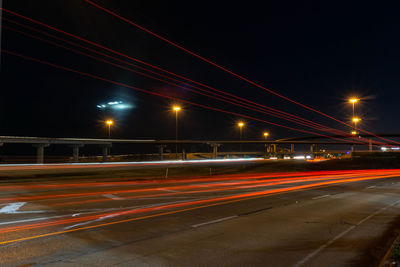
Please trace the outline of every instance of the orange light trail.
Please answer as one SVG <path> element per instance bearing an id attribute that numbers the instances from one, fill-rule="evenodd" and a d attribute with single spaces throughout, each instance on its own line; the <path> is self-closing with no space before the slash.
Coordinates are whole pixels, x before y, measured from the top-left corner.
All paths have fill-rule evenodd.
<path id="1" fill-rule="evenodd" d="M 208 204 L 213 202 L 217 202 L 242 199 L 244 200 L 250 197 L 264 197 L 273 194 L 282 193 L 286 193 L 294 191 L 308 189 L 336 184 L 341 184 L 353 182 L 370 180 L 381 179 L 400 176 L 397 174 L 392 174 L 390 175 L 381 175 L 358 178 L 350 178 L 331 181 L 320 182 L 311 184 L 301 185 L 284 188 L 272 189 L 262 191 L 239 194 L 221 197 L 179 203 L 163 205 L 145 208 L 117 212 L 105 213 L 75 218 L 44 222 L 13 227 L 0 228 L 0 233 L 6 233 L 46 227 L 66 224 L 99 219 L 103 217 L 112 217 L 126 215 L 131 215 L 139 213 L 150 212 L 168 209 L 184 207 L 188 206 Z"/>
<path id="2" fill-rule="evenodd" d="M 156 177 L 140 177 L 144 180 L 136 181 L 104 182 L 99 182 L 98 178 L 96 182 L 56 184 L 30 184 L 24 183 L 24 185 L 2 185 L 0 189 L 11 189 L 15 190 L 22 189 L 36 189 L 58 188 L 61 190 L 68 188 L 76 188 L 116 186 L 139 185 L 145 185 L 171 183 L 180 183 L 203 182 L 213 181 L 236 180 L 243 180 L 265 178 L 269 178 L 305 176 L 311 177 L 325 175 L 351 174 L 355 174 L 355 170 L 338 170 L 334 171 L 309 171 L 285 173 L 280 172 L 266 173 L 227 174 L 211 176 L 194 176 L 174 177 L 167 179 L 160 179 Z M 367 170 L 356 170 L 357 174 L 379 173 L 386 172 L 400 172 L 400 169 L 369 169 Z M 138 179 L 135 177 L 126 177 L 123 179 Z M 108 180 L 118 179 L 116 178 L 104 178 Z"/>
<path id="3" fill-rule="evenodd" d="M 321 177 L 324 179 L 335 179 L 342 177 L 352 176 L 353 174 L 344 175 L 338 176 L 331 178 L 325 178 L 326 175 L 321 176 L 307 177 L 303 176 L 303 177 L 292 178 L 288 180 L 280 178 L 281 179 L 268 179 L 252 181 L 223 182 L 219 183 L 205 184 L 190 185 L 174 186 L 164 187 L 137 189 L 114 190 L 95 192 L 76 193 L 68 194 L 58 194 L 29 196 L 0 198 L 0 202 L 19 201 L 46 200 L 45 199 L 67 198 L 76 197 L 84 197 L 100 195 L 109 194 L 118 194 L 135 193 L 152 192 L 162 190 L 183 190 L 196 188 L 213 187 L 223 186 L 238 185 L 242 185 L 256 183 L 268 182 L 272 185 L 277 182 L 284 183 L 293 183 L 299 180 L 302 181 L 312 181 L 313 179 L 317 179 Z M 375 173 L 370 173 L 368 174 L 372 175 Z"/>

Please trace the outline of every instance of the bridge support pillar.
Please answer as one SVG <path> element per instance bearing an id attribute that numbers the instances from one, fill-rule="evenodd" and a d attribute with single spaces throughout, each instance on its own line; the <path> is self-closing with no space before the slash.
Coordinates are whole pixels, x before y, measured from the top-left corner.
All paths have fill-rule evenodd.
<path id="1" fill-rule="evenodd" d="M 275 153 L 276 155 L 277 151 L 277 144 L 272 144 L 273 149 L 273 153 Z"/>
<path id="2" fill-rule="evenodd" d="M 372 138 L 370 138 L 369 141 L 369 152 L 372 152 Z"/>
<path id="3" fill-rule="evenodd" d="M 181 152 L 182 156 L 182 159 L 183 161 L 186 160 L 186 152 L 184 148 L 182 148 L 182 154 Z"/>
<path id="4" fill-rule="evenodd" d="M 73 155 L 73 163 L 78 163 L 79 161 L 79 148 L 85 146 L 81 144 L 74 144 L 76 145 L 72 145 Z"/>
<path id="5" fill-rule="evenodd" d="M 294 144 L 291 144 L 290 152 L 293 153 L 295 152 L 294 148 Z"/>
<path id="6" fill-rule="evenodd" d="M 159 147 L 160 160 L 162 161 L 163 160 L 164 148 L 167 146 L 165 145 L 161 145 L 157 146 Z"/>
<path id="7" fill-rule="evenodd" d="M 217 159 L 218 155 L 218 148 L 220 145 L 221 144 L 217 144 L 213 143 L 214 144 L 210 144 L 213 150 L 212 157 L 213 159 Z"/>
<path id="8" fill-rule="evenodd" d="M 112 145 L 110 144 L 105 144 L 107 145 L 103 145 L 102 148 L 102 162 L 107 162 L 107 158 L 109 153 L 109 151 Z"/>
<path id="9" fill-rule="evenodd" d="M 310 145 L 310 152 L 313 153 L 314 151 L 314 144 Z"/>
<path id="10" fill-rule="evenodd" d="M 37 153 L 36 162 L 39 164 L 43 164 L 44 162 L 44 148 L 49 146 L 51 144 L 34 144 L 33 146 L 37 149 Z"/>

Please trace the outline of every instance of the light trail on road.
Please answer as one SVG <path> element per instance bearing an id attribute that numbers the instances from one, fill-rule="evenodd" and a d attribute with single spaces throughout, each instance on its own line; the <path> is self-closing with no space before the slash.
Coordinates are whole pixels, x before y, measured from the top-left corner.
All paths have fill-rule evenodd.
<path id="1" fill-rule="evenodd" d="M 189 183 L 196 182 L 200 184 L 193 184 L 177 186 L 176 185 L 151 188 L 145 188 L 118 190 L 113 190 L 94 192 L 63 194 L 54 194 L 55 191 L 63 191 L 69 188 L 88 188 L 92 189 L 97 183 L 69 184 L 58 184 L 55 189 L 53 184 L 50 186 L 56 190 L 48 191 L 44 191 L 44 193 L 53 193 L 48 195 L 23 196 L 13 197 L 6 197 L 0 198 L 0 202 L 20 201 L 53 200 L 60 198 L 70 198 L 96 196 L 100 195 L 111 194 L 145 193 L 163 190 L 184 190 L 201 188 L 214 187 L 238 186 L 242 186 L 250 184 L 255 184 L 261 186 L 282 184 L 320 180 L 341 179 L 353 176 L 355 174 L 340 174 L 336 173 L 333 177 L 327 177 L 328 171 L 325 175 L 303 176 L 298 176 L 302 174 L 297 173 L 288 178 L 273 178 L 275 175 L 265 175 L 259 174 L 255 176 L 251 177 L 244 176 L 236 177 L 236 180 L 229 177 L 221 176 L 213 178 L 207 178 L 183 180 L 179 180 L 180 183 Z M 96 187 L 113 186 L 146 185 L 150 183 L 127 182 L 111 183 L 101 183 Z M 399 172 L 390 170 L 386 172 L 380 171 L 372 171 L 360 172 L 359 175 L 367 175 L 366 177 L 373 175 L 385 173 L 389 174 L 393 173 L 397 174 Z M 36 185 L 32 187 L 28 186 L 15 186 L 11 189 L 25 189 L 48 188 L 48 185 Z M 29 191 L 29 194 L 35 193 L 35 191 Z M 169 183 L 178 183 L 174 181 L 169 181 Z M 6 185 L 3 189 L 10 189 Z M 228 180 L 233 180 L 229 182 L 225 182 Z M 214 183 L 205 183 L 211 181 Z M 171 193 L 175 195 L 179 193 Z M 141 195 L 140 197 L 146 197 Z M 254 181 L 249 181 L 250 179 Z"/>
<path id="2" fill-rule="evenodd" d="M 81 214 L 76 216 L 66 215 L 64 219 L 48 220 L 41 222 L 0 228 L 0 234 L 6 234 L 29 230 L 30 231 L 63 225 L 78 224 L 95 224 L 87 227 L 68 229 L 67 232 L 76 231 L 137 220 L 137 217 L 117 220 L 117 217 L 127 217 L 143 214 L 149 214 L 139 218 L 145 219 L 165 214 L 178 213 L 188 210 L 193 210 L 216 205 L 221 205 L 234 202 L 243 201 L 254 198 L 260 198 L 272 195 L 288 193 L 300 190 L 304 190 L 348 183 L 389 178 L 399 176 L 399 170 L 370 170 L 368 171 L 349 171 L 345 174 L 346 171 L 338 171 L 336 175 L 324 175 L 315 175 L 311 177 L 292 177 L 264 179 L 256 180 L 263 175 L 257 174 L 247 175 L 238 176 L 232 175 L 231 182 L 208 183 L 205 184 L 160 186 L 156 183 L 146 185 L 154 186 L 154 188 L 142 188 L 129 190 L 109 191 L 102 191 L 101 194 L 112 194 L 150 192 L 165 190 L 185 190 L 182 192 L 172 192 L 168 193 L 144 195 L 140 194 L 129 197 L 120 196 L 121 201 L 129 201 L 137 199 L 144 199 L 159 196 L 175 196 L 184 194 L 192 195 L 192 199 L 175 201 L 165 204 L 157 202 L 150 204 L 146 204 L 141 208 L 126 207 L 111 212 L 107 212 L 107 207 L 103 210 L 90 215 Z M 39 199 L 44 196 L 31 196 L 24 198 L 9 198 L 9 200 L 19 201 Z M 99 194 L 99 192 L 82 193 L 71 194 L 69 195 L 80 196 L 95 194 Z M 77 201 L 69 204 L 76 204 L 81 205 L 89 203 L 84 201 Z M 116 220 L 111 222 L 105 223 L 97 224 L 99 220 Z M 108 200 L 107 203 L 119 203 L 119 200 Z M 0 244 L 6 244 L 14 241 L 0 241 Z M 205 183 L 201 179 L 197 179 L 197 183 Z M 204 188 L 206 190 L 191 190 L 189 189 Z M 204 196 L 205 192 L 212 193 L 212 195 Z M 45 196 L 51 198 L 60 196 L 54 195 Z M 57 231 L 53 233 L 64 233 L 65 231 Z M 252 189 L 258 189 L 250 192 L 245 190 Z M 34 237 L 25 237 L 22 239 L 29 239 Z M 99 199 L 91 199 L 90 201 L 96 201 Z M 52 234 L 47 232 L 44 236 Z M 229 177 L 220 176 L 224 179 Z M 52 202 L 47 204 L 51 207 Z M 250 177 L 250 181 L 245 180 Z M 114 183 L 108 183 L 109 186 Z M 284 187 L 275 187 L 285 185 Z"/>
<path id="3" fill-rule="evenodd" d="M 318 178 L 307 179 L 304 177 L 300 177 L 302 178 L 297 178 L 288 180 L 280 179 L 265 180 L 247 181 L 241 181 L 218 183 L 204 184 L 202 181 L 201 184 L 194 185 L 174 186 L 165 187 L 149 188 L 140 189 L 120 190 L 115 190 L 95 192 L 76 193 L 66 194 L 59 194 L 57 195 L 53 194 L 47 195 L 12 197 L 4 198 L 0 198 L 0 203 L 3 202 L 3 203 L 13 201 L 23 201 L 44 200 L 42 199 L 53 200 L 59 198 L 67 198 L 84 197 L 111 194 L 141 193 L 146 192 L 151 192 L 163 190 L 184 190 L 196 188 L 219 187 L 229 186 L 234 185 L 238 185 L 242 186 L 247 184 L 251 184 L 274 185 L 284 183 L 292 183 L 297 182 L 319 180 Z M 341 178 L 341 176 L 337 177 L 329 178 L 319 178 L 324 180 L 327 179 L 334 179 Z M 64 187 L 59 190 L 63 191 Z M 242 178 L 245 179 L 245 177 Z"/>

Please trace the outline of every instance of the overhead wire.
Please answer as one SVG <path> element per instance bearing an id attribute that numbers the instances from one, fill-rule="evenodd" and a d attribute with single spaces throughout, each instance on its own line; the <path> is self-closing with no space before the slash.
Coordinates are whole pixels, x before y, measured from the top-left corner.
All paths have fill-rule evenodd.
<path id="1" fill-rule="evenodd" d="M 154 68 L 162 70 L 164 72 L 169 73 L 175 76 L 188 80 L 188 79 L 182 76 L 177 75 L 173 73 L 152 65 L 143 61 L 138 60 L 116 51 L 102 46 L 93 42 L 87 40 L 78 36 L 71 34 L 56 28 L 43 23 L 26 17 L 11 11 L 5 10 L 5 11 L 33 22 L 46 27 L 65 34 L 72 37 L 76 38 L 90 44 L 92 44 L 98 47 L 104 48 L 105 50 L 110 51 L 114 53 L 119 54 L 134 60 L 137 62 L 143 63 L 146 65 L 154 67 Z M 273 109 L 275 111 L 281 112 L 290 116 L 292 116 L 296 118 L 300 118 L 302 120 L 306 120 L 302 118 L 297 116 Z M 322 126 L 322 128 L 317 130 L 329 129 L 329 127 L 323 126 L 319 124 L 316 125 Z M 214 88 L 207 86 L 208 87 L 219 92 L 224 92 Z M 305 121 L 310 122 L 316 124 L 316 123 L 307 120 Z M 117 58 L 111 57 L 112 58 L 116 60 L 118 60 Z M 95 50 L 89 49 L 93 52 Z M 255 103 L 255 104 L 260 105 L 262 104 Z M 105 55 L 107 54 L 101 53 Z M 195 81 L 189 80 L 193 82 Z M 50 34 L 45 33 L 48 35 Z M 78 46 L 82 47 L 81 45 Z M 107 55 L 109 58 L 110 56 Z M 126 63 L 128 62 L 123 62 Z M 227 94 L 230 95 L 232 94 Z M 242 99 L 244 98 L 239 98 Z M 250 102 L 253 103 L 255 102 Z M 265 107 L 267 106 L 262 106 Z"/>
<path id="2" fill-rule="evenodd" d="M 195 106 L 201 107 L 207 109 L 221 112 L 232 115 L 238 116 L 249 119 L 273 125 L 291 130 L 320 136 L 330 138 L 329 136 L 309 131 L 291 127 L 268 121 L 247 115 L 225 110 L 218 108 L 208 106 L 185 100 L 180 98 L 174 97 L 140 88 L 123 83 L 115 81 L 96 75 L 77 70 L 67 67 L 52 63 L 39 59 L 33 57 L 27 56 L 5 49 L 1 49 L 2 52 L 11 55 L 16 56 L 28 60 L 47 65 L 56 68 L 71 72 L 95 79 L 103 81 L 109 83 L 129 88 L 149 94 L 154 95 L 165 98 L 170 99 Z M 338 138 L 334 138 L 334 139 L 350 143 L 355 141 L 343 140 Z M 357 142 L 356 143 L 362 144 L 364 143 Z"/>
<path id="3" fill-rule="evenodd" d="M 193 52 L 174 42 L 160 35 L 155 33 L 148 29 L 108 9 L 104 7 L 97 4 L 90 0 L 85 0 L 86 2 L 99 9 L 104 11 L 109 14 L 138 28 L 154 36 L 159 39 L 164 41 L 175 47 L 192 55 L 198 58 L 203 61 L 208 63 L 236 77 L 268 92 L 286 100 L 314 112 L 336 121 L 347 126 L 355 129 L 369 134 L 381 139 L 399 144 L 399 143 L 392 140 L 377 136 L 377 135 L 368 131 L 356 128 L 349 124 L 333 117 L 329 115 L 318 110 L 301 103 L 283 95 L 265 87 L 226 68 L 208 59 L 203 57 L 198 54 Z"/>
<path id="4" fill-rule="evenodd" d="M 51 41 L 29 34 L 7 26 L 2 27 L 35 39 L 57 46 L 62 48 L 94 59 L 129 71 L 137 73 L 146 77 L 161 81 L 171 85 L 185 89 L 193 92 L 226 102 L 260 112 L 266 114 L 273 116 L 282 118 L 286 120 L 290 121 L 310 127 L 312 127 L 315 129 L 323 131 L 329 131 L 323 129 L 314 127 L 292 119 L 290 118 L 281 117 L 278 115 L 269 113 L 268 111 L 256 109 L 250 106 L 239 104 L 241 103 L 234 103 L 230 101 L 205 94 L 201 92 L 198 92 L 192 89 L 155 77 L 121 65 L 96 57 L 75 49 L 67 47 Z M 56 38 L 65 41 L 68 41 L 61 38 Z M 238 100 L 227 98 L 230 100 L 236 101 Z M 6 19 L 4 20 L 12 22 L 11 20 Z M 33 31 L 37 29 L 31 28 Z M 206 91 L 213 94 L 216 93 Z M 347 137 L 346 135 L 342 135 L 343 137 Z M 25 26 L 20 24 L 19 24 L 21 26 Z M 362 139 L 358 141 L 363 141 Z M 55 37 L 57 36 L 52 36 Z M 76 43 L 71 43 L 74 44 Z M 169 78 L 171 77 L 166 77 Z M 201 89 L 203 88 L 198 88 Z"/>

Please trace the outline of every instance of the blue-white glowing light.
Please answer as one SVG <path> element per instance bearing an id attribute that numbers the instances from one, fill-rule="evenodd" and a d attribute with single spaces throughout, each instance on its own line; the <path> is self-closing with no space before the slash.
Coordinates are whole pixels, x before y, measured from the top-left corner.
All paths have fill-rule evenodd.
<path id="1" fill-rule="evenodd" d="M 134 106 L 130 104 L 124 103 L 121 101 L 111 101 L 106 104 L 101 104 L 97 105 L 97 108 L 102 109 L 110 109 L 119 110 L 130 109 L 134 107 Z"/>

